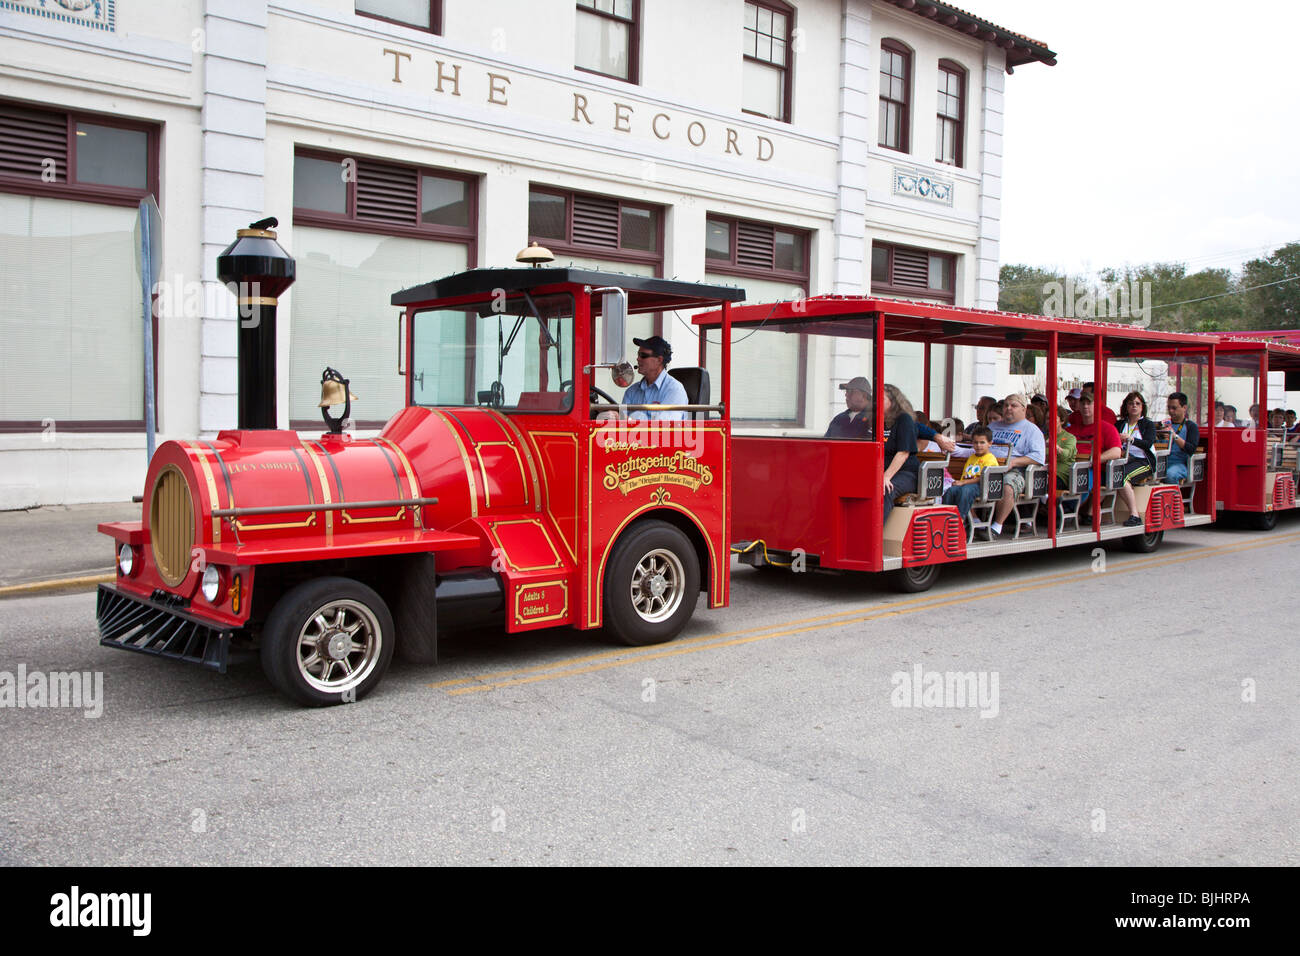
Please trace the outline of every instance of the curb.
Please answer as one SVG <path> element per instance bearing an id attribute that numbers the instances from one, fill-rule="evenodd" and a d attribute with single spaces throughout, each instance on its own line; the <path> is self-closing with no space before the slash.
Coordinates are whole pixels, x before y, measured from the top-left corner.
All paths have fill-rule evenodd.
<path id="1" fill-rule="evenodd" d="M 86 589 L 92 588 L 101 583 L 110 583 L 116 579 L 116 573 L 109 573 L 72 577 L 68 577 L 36 582 L 4 586 L 0 587 L 0 599 L 25 596 L 49 592 Z"/>

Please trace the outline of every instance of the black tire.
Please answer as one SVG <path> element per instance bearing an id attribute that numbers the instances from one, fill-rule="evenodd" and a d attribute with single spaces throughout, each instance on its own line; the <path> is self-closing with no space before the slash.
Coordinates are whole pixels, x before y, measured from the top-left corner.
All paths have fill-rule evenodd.
<path id="1" fill-rule="evenodd" d="M 1249 520 L 1250 526 L 1255 530 L 1266 532 L 1272 531 L 1276 525 L 1277 519 L 1277 511 L 1260 512 L 1252 513 Z"/>
<path id="2" fill-rule="evenodd" d="M 675 526 L 659 520 L 647 520 L 632 526 L 616 543 L 604 577 L 603 600 L 605 629 L 619 642 L 632 646 L 652 645 L 672 640 L 683 628 L 694 612 L 700 589 L 700 571 L 698 557 L 690 540 Z"/>
<path id="3" fill-rule="evenodd" d="M 1138 535 L 1134 535 L 1121 539 L 1125 548 L 1129 551 L 1136 553 L 1152 553 L 1158 550 L 1162 544 L 1164 531 Z"/>
<path id="4" fill-rule="evenodd" d="M 405 663 L 423 666 L 435 665 L 438 659 L 437 613 L 436 604 L 436 571 L 434 555 L 429 554 L 413 555 L 403 563 L 393 610 L 395 626 L 395 655 Z"/>
<path id="5" fill-rule="evenodd" d="M 938 580 L 941 570 L 941 564 L 931 564 L 922 566 L 901 568 L 891 573 L 891 579 L 894 589 L 904 593 L 917 593 L 929 590 Z"/>
<path id="6" fill-rule="evenodd" d="M 392 660 L 395 630 L 390 610 L 375 590 L 353 579 L 341 577 L 321 577 L 297 585 L 282 596 L 271 611 L 262 634 L 261 659 L 267 678 L 278 691 L 296 702 L 314 707 L 360 700 L 378 685 Z"/>

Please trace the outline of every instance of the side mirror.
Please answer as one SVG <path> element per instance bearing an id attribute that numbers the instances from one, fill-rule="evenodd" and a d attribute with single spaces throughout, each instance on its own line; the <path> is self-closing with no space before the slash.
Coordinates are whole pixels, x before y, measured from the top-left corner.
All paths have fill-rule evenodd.
<path id="1" fill-rule="evenodd" d="M 620 362 L 610 368 L 612 381 L 619 387 L 626 388 L 630 386 L 635 380 L 635 371 L 632 365 L 626 362 Z"/>
<path id="2" fill-rule="evenodd" d="M 622 363 L 625 334 L 625 329 L 628 305 L 627 294 L 623 289 L 609 289 L 603 292 L 602 301 L 603 330 L 602 353 L 602 364 L 612 365 Z"/>

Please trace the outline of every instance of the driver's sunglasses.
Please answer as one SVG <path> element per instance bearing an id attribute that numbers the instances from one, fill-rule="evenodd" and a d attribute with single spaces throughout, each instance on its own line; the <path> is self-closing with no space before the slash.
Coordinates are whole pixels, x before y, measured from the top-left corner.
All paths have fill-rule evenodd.
<path id="1" fill-rule="evenodd" d="M 647 358 L 654 357 L 656 353 L 650 352 L 643 352 L 638 352 L 638 358 L 642 359 Z"/>

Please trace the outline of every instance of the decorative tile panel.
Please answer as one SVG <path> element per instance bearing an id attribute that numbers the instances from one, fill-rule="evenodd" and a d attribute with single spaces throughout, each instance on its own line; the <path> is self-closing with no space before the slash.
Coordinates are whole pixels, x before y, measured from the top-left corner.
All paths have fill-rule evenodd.
<path id="1" fill-rule="evenodd" d="M 0 10 L 11 10 L 59 22 L 115 33 L 115 0 L 0 0 Z"/>
<path id="2" fill-rule="evenodd" d="M 953 203 L 954 182 L 939 179 L 916 169 L 893 167 L 893 193 L 920 199 L 951 207 Z"/>

